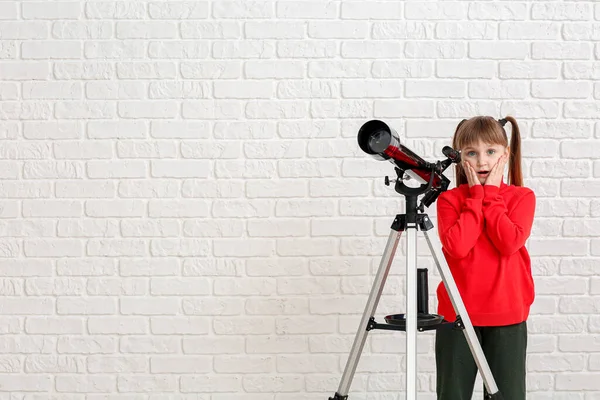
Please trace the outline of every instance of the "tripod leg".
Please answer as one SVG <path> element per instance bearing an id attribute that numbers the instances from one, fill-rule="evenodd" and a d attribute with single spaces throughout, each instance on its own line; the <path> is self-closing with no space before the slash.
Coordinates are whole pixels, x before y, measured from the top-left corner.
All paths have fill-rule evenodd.
<path id="1" fill-rule="evenodd" d="M 401 232 L 392 230 L 390 234 L 368 299 L 366 305 L 353 345 L 351 349 L 340 384 L 335 396 L 332 400 L 345 399 L 348 393 L 354 375 L 367 337 L 369 320 L 373 317 L 381 295 L 401 236 Z"/>
<path id="2" fill-rule="evenodd" d="M 430 249 L 438 268 L 456 313 L 461 319 L 464 325 L 464 333 L 472 354 L 484 381 L 484 384 L 491 399 L 502 399 L 490 369 L 469 317 L 449 267 L 438 243 L 434 246 L 426 231 L 424 231 L 425 236 Z"/>
<path id="3" fill-rule="evenodd" d="M 417 234 L 416 223 L 407 223 L 406 232 L 407 236 L 406 283 L 407 287 L 406 294 L 406 374 L 406 399 L 411 400 L 416 399 L 417 387 L 417 309 Z"/>

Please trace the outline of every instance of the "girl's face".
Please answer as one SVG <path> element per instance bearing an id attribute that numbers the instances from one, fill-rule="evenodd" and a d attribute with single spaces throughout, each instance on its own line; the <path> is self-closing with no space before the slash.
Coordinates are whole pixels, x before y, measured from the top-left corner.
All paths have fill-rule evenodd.
<path id="1" fill-rule="evenodd" d="M 487 144 L 480 141 L 476 144 L 472 144 L 461 150 L 461 159 L 469 163 L 472 168 L 477 172 L 477 175 L 481 184 L 484 184 L 491 170 L 498 161 L 499 158 L 503 155 L 508 155 L 509 151 L 509 147 L 505 147 L 498 144 Z"/>

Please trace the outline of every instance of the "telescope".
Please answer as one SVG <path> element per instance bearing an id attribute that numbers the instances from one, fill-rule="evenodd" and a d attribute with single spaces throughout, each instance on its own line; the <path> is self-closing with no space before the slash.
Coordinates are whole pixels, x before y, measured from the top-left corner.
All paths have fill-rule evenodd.
<path id="1" fill-rule="evenodd" d="M 370 120 L 361 127 L 358 134 L 358 144 L 362 150 L 377 160 L 388 160 L 394 164 L 397 175 L 395 190 L 406 197 L 406 214 L 397 214 L 390 227 L 390 234 L 369 294 L 337 391 L 327 400 L 348 400 L 348 393 L 369 332 L 376 329 L 404 331 L 406 335 L 405 380 L 405 400 L 417 400 L 417 332 L 436 329 L 462 329 L 484 383 L 486 391 L 485 400 L 503 400 L 502 395 L 499 391 L 485 356 L 440 245 L 427 232 L 435 227 L 428 215 L 422 209 L 434 202 L 439 195 L 447 189 L 450 181 L 443 174 L 444 170 L 453 163 L 460 162 L 460 153 L 447 145 L 441 150 L 447 159 L 433 163 L 426 161 L 402 144 L 397 133 L 381 120 Z M 384 324 L 376 322 L 375 313 L 389 273 L 402 233 L 407 236 L 406 261 L 406 313 L 387 315 Z M 424 236 L 456 313 L 455 322 L 446 321 L 444 316 L 428 313 L 428 295 L 427 268 L 417 268 L 417 232 L 421 232 Z M 409 187 L 404 184 L 405 174 L 421 183 L 419 187 Z M 424 193 L 421 204 L 417 207 L 417 197 Z M 384 184 L 390 185 L 387 176 Z"/>
<path id="2" fill-rule="evenodd" d="M 443 175 L 444 170 L 453 163 L 460 163 L 460 153 L 449 146 L 445 146 L 442 151 L 448 159 L 434 163 L 427 162 L 400 142 L 399 135 L 385 123 L 379 120 L 372 120 L 365 123 L 359 130 L 357 138 L 359 146 L 363 151 L 379 161 L 387 160 L 393 163 L 398 177 L 396 189 L 400 194 L 411 192 L 401 181 L 406 178 L 405 174 L 414 179 L 422 185 L 420 193 L 428 192 L 422 200 L 421 211 L 423 205 L 427 207 L 436 200 L 439 195 L 448 188 L 450 180 Z M 389 186 L 389 180 L 387 176 L 385 183 Z"/>

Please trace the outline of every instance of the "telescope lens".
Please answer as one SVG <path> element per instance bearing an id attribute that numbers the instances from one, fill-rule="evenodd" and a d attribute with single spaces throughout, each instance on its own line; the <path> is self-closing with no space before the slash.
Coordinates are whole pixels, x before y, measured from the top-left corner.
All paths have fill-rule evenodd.
<path id="1" fill-rule="evenodd" d="M 391 136 L 390 132 L 382 130 L 378 130 L 380 131 L 375 132 L 369 137 L 368 142 L 368 146 L 372 152 L 377 153 L 381 153 L 386 150 L 389 145 L 391 140 Z"/>

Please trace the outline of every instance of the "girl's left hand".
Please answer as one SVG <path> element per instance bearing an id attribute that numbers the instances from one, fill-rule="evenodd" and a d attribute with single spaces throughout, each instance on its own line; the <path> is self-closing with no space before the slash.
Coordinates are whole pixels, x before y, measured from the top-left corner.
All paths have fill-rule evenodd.
<path id="1" fill-rule="evenodd" d="M 494 166 L 490 172 L 485 182 L 485 185 L 491 185 L 499 187 L 501 183 L 504 172 L 504 168 L 508 160 L 508 155 L 503 155 Z"/>

